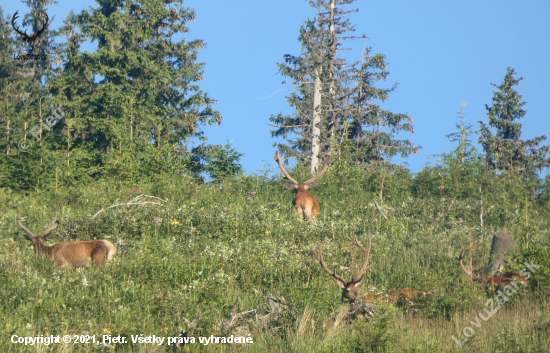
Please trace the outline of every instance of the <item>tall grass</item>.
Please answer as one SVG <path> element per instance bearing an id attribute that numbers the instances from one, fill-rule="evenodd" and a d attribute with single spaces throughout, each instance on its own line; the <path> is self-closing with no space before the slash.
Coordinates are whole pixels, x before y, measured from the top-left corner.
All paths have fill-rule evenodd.
<path id="1" fill-rule="evenodd" d="M 520 245 L 516 266 L 526 259 L 522 254 L 548 248 L 549 212 L 546 204 L 533 197 L 531 184 L 509 177 L 474 172 L 457 175 L 441 169 L 426 170 L 415 177 L 400 169 L 368 172 L 336 163 L 321 180 L 314 192 L 322 207 L 316 221 L 301 221 L 291 207 L 292 195 L 279 181 L 253 176 L 217 185 L 200 184 L 186 179 L 162 176 L 162 182 L 138 185 L 98 182 L 82 188 L 21 194 L 0 190 L 0 346 L 3 351 L 38 351 L 42 352 L 105 351 L 165 352 L 174 347 L 140 344 L 23 346 L 10 343 L 11 336 L 69 335 L 124 336 L 137 335 L 176 336 L 186 327 L 183 321 L 205 314 L 198 330 L 200 336 L 225 335 L 221 328 L 238 296 L 242 298 L 238 311 L 267 308 L 267 293 L 280 294 L 292 305 L 293 314 L 278 316 L 270 326 L 253 330 L 254 343 L 245 347 L 251 352 L 440 352 L 529 352 L 547 351 L 550 343 L 550 321 L 545 317 L 548 310 L 548 280 L 538 276 L 536 288 L 524 289 L 479 329 L 461 349 L 450 337 L 458 337 L 488 299 L 488 294 L 467 279 L 458 266 L 457 254 L 468 242 L 466 235 L 472 234 L 479 244 L 474 254 L 476 261 L 486 260 L 493 231 L 509 229 Z M 406 287 L 432 291 L 433 295 L 416 307 L 380 305 L 376 319 L 347 325 L 334 325 L 335 316 L 342 307 L 337 283 L 319 267 L 314 253 L 320 241 L 325 242 L 325 264 L 349 278 L 362 265 L 362 256 L 344 236 L 355 234 L 366 244 L 366 233 L 372 236 L 371 262 L 377 265 L 368 272 L 360 291 L 365 294 Z M 57 269 L 54 264 L 36 259 L 30 243 L 25 241 L 16 225 L 17 219 L 39 234 L 54 216 L 60 221 L 50 241 L 106 239 L 119 246 L 119 253 L 108 266 L 73 270 Z M 108 208 L 94 218 L 90 217 L 103 207 L 125 202 L 142 193 L 168 199 L 163 206 L 150 205 Z M 184 350 L 240 351 L 240 345 L 208 346 L 194 344 Z M 480 222 L 479 186 L 482 186 L 483 227 Z M 542 274 L 549 269 L 548 263 L 536 258 L 543 266 Z M 295 177 L 306 176 L 307 171 L 299 168 Z M 388 219 L 373 205 L 375 199 Z"/>

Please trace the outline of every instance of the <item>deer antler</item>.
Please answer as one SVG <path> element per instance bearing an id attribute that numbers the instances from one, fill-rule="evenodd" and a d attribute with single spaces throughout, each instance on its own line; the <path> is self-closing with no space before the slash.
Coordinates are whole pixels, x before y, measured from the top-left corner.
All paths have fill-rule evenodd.
<path id="1" fill-rule="evenodd" d="M 465 254 L 466 248 L 464 248 L 461 252 L 460 256 L 459 257 L 459 262 L 460 266 L 465 273 L 473 280 L 477 281 L 481 283 L 483 282 L 483 279 L 481 277 L 474 275 L 472 270 L 467 270 L 463 264 L 462 260 Z M 470 261 L 470 266 L 469 266 L 471 269 L 471 258 Z"/>
<path id="2" fill-rule="evenodd" d="M 46 230 L 43 235 L 43 237 L 47 237 L 51 232 L 57 226 L 56 219 L 54 218 L 52 218 L 52 220 L 50 224 Z"/>
<path id="3" fill-rule="evenodd" d="M 17 221 L 17 225 L 25 232 L 29 235 L 33 237 L 36 237 L 36 235 L 29 230 L 24 226 L 22 224 L 20 221 Z"/>
<path id="4" fill-rule="evenodd" d="M 287 172 L 282 163 L 282 156 L 279 156 L 278 151 L 276 151 L 274 158 L 278 163 L 279 166 L 281 170 L 286 176 L 287 178 L 295 184 L 299 184 L 296 180 L 292 178 L 288 172 Z"/>
<path id="5" fill-rule="evenodd" d="M 312 183 L 321 177 L 326 171 L 328 167 L 331 162 L 331 158 L 329 156 L 326 160 L 325 158 L 325 163 L 324 167 L 321 171 L 320 173 L 319 173 L 314 177 L 304 182 L 303 184 L 307 184 Z"/>
<path id="6" fill-rule="evenodd" d="M 329 275 L 333 276 L 336 280 L 341 282 L 343 286 L 347 286 L 350 282 L 351 281 L 347 281 L 333 271 L 329 270 L 323 260 L 323 255 L 322 253 L 323 245 L 322 241 L 319 245 L 318 258 L 319 261 L 321 266 Z"/>
<path id="7" fill-rule="evenodd" d="M 356 235 L 354 235 L 355 240 L 353 240 L 348 236 L 347 235 L 348 240 L 358 247 L 363 251 L 365 259 L 363 265 L 358 273 L 352 280 L 352 282 L 356 284 L 361 283 L 364 276 L 367 270 L 371 269 L 375 265 L 368 266 L 369 257 L 370 257 L 371 242 L 371 238 L 369 234 L 367 234 L 368 238 L 368 248 L 366 249 L 359 243 Z"/>
<path id="8" fill-rule="evenodd" d="M 12 18 L 12 26 L 16 32 L 22 35 L 25 39 L 28 38 L 28 34 L 27 36 L 26 31 L 25 32 L 21 32 L 19 29 L 19 28 L 15 23 L 15 21 L 18 17 L 18 11 L 16 11 Z"/>
<path id="9" fill-rule="evenodd" d="M 12 18 L 12 25 L 15 31 L 24 37 L 24 40 L 29 43 L 35 40 L 44 30 L 47 26 L 47 24 L 49 20 L 47 13 L 44 13 L 45 17 L 46 15 L 46 19 L 47 20 L 43 21 L 43 27 L 38 32 L 34 33 L 34 31 L 32 35 L 27 35 L 26 30 L 22 33 L 19 28 L 15 23 L 15 21 L 18 17 L 18 11 L 16 11 Z"/>
<path id="10" fill-rule="evenodd" d="M 43 25 L 42 29 L 37 32 L 37 33 L 32 35 L 31 38 L 32 39 L 34 39 L 40 35 L 45 29 L 46 28 L 49 21 L 49 18 L 47 14 L 48 13 L 44 13 L 44 14 L 46 18 L 44 22 L 43 20 Z"/>

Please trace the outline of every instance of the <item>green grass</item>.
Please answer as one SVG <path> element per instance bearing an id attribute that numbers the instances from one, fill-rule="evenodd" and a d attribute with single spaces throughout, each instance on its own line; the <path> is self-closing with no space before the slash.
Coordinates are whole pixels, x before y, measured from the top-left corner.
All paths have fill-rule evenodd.
<path id="1" fill-rule="evenodd" d="M 548 248 L 549 221 L 547 204 L 529 198 L 529 190 L 498 191 L 509 189 L 502 180 L 485 179 L 484 226 L 479 223 L 479 196 L 476 189 L 464 182 L 463 187 L 439 193 L 438 184 L 454 185 L 451 176 L 434 176 L 433 186 L 424 181 L 420 188 L 405 175 L 358 172 L 334 166 L 314 191 L 322 207 L 316 221 L 301 221 L 291 209 L 292 194 L 278 181 L 248 176 L 220 187 L 167 178 L 163 184 L 124 186 L 100 182 L 84 187 L 53 192 L 36 190 L 27 195 L 0 190 L 0 347 L 2 351 L 70 352 L 89 351 L 167 352 L 174 348 L 149 344 L 75 345 L 26 346 L 10 343 L 11 336 L 69 335 L 124 336 L 138 335 L 177 336 L 185 327 L 182 316 L 190 320 L 205 313 L 197 334 L 204 336 L 224 336 L 221 323 L 227 319 L 237 297 L 242 297 L 238 312 L 255 309 L 265 313 L 267 293 L 282 295 L 291 305 L 291 313 L 276 316 L 266 327 L 252 329 L 253 344 L 245 347 L 250 352 L 541 352 L 549 350 L 550 330 L 547 277 L 535 278 L 536 287 L 524 289 L 484 324 L 461 349 L 450 336 L 462 337 L 462 330 L 483 307 L 489 295 L 468 280 L 458 267 L 457 253 L 469 243 L 466 235 L 472 233 L 479 244 L 474 259 L 485 262 L 493 231 L 509 228 L 520 245 L 519 264 L 528 250 Z M 377 264 L 368 273 L 360 289 L 363 294 L 407 287 L 434 292 L 416 308 L 381 305 L 375 320 L 334 327 L 334 317 L 342 307 L 338 286 L 318 263 L 314 252 L 323 241 L 325 263 L 344 277 L 351 277 L 362 264 L 362 256 L 345 238 L 355 233 L 365 246 L 367 232 L 372 236 L 371 263 Z M 31 243 L 25 240 L 15 222 L 20 219 L 30 230 L 41 234 L 53 216 L 61 221 L 49 241 L 107 239 L 121 248 L 110 265 L 73 270 L 57 269 L 53 264 L 35 258 Z M 168 199 L 163 206 L 149 205 L 109 208 L 96 217 L 91 218 L 101 207 L 126 202 L 141 193 Z M 238 351 L 242 345 L 194 345 L 189 349 L 208 351 Z M 376 199 L 389 218 L 386 222 L 371 200 Z M 541 274 L 550 269 L 540 255 L 543 267 Z"/>

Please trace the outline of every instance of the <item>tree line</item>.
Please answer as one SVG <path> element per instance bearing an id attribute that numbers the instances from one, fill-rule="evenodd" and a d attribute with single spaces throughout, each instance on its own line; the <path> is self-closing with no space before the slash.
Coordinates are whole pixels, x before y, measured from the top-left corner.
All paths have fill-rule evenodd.
<path id="1" fill-rule="evenodd" d="M 143 3 L 132 1 L 100 0 L 97 5 L 78 14 L 71 12 L 58 30 L 45 29 L 32 45 L 33 53 L 44 60 L 18 60 L 30 47 L 12 27 L 12 17 L 0 10 L 0 118 L 3 128 L 0 138 L 1 159 L 0 188 L 25 189 L 78 185 L 100 179 L 137 182 L 175 174 L 201 180 L 206 172 L 215 182 L 243 174 L 239 159 L 243 156 L 228 144 L 221 146 L 207 145 L 202 126 L 222 123 L 222 116 L 214 107 L 217 102 L 199 87 L 204 74 L 204 63 L 198 62 L 198 53 L 206 44 L 201 40 L 186 41 L 187 25 L 197 17 L 194 10 L 183 6 L 183 0 Z M 420 148 L 407 139 L 397 138 L 400 132 L 414 132 L 411 116 L 384 110 L 380 106 L 397 87 L 397 82 L 388 88 L 376 87 L 389 76 L 385 55 L 373 53 L 372 48 L 364 48 L 360 61 L 349 63 L 338 55 L 347 41 L 366 37 L 355 35 L 349 15 L 359 10 L 347 8 L 356 0 L 309 0 L 316 16 L 301 25 L 298 39 L 303 46 L 300 55 L 287 54 L 278 66 L 280 73 L 290 79 L 295 89 L 286 99 L 295 112 L 291 115 L 275 114 L 270 117 L 272 137 L 284 137 L 285 143 L 276 143 L 278 149 L 314 173 L 322 160 L 331 155 L 334 160 L 361 168 L 376 168 L 388 166 L 392 156 L 418 153 Z M 531 176 L 549 165 L 548 146 L 539 146 L 547 137 L 542 136 L 529 140 L 521 140 L 521 123 L 516 121 L 525 117 L 524 102 L 514 87 L 522 81 L 509 67 L 502 84 L 496 85 L 492 104 L 487 106 L 488 124 L 481 123 L 479 139 L 484 154 L 478 154 L 472 144 L 473 127 L 461 121 L 449 138 L 460 142 L 455 154 L 462 163 L 483 158 L 486 167 L 497 173 L 511 171 Z M 30 10 L 20 21 L 34 32 L 39 31 L 48 19 L 45 8 L 53 3 L 49 0 L 23 0 Z M 92 53 L 82 50 L 83 43 L 93 43 L 96 47 Z"/>

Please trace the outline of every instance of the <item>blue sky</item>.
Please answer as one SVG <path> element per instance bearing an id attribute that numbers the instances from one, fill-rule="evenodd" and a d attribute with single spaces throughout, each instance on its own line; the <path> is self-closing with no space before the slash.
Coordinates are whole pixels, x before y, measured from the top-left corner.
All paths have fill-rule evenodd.
<path id="1" fill-rule="evenodd" d="M 413 118 L 414 134 L 402 134 L 422 148 L 419 155 L 414 155 L 404 160 L 396 156 L 391 162 L 398 164 L 406 163 L 416 173 L 436 154 L 451 151 L 454 147 L 444 136 L 454 131 L 461 102 L 466 102 L 466 122 L 479 129 L 478 121 L 488 122 L 485 105 L 491 103 L 493 88 L 490 83 L 501 84 L 508 66 L 514 67 L 518 76 L 525 78 L 516 88 L 526 102 L 527 115 L 523 122 L 523 140 L 542 135 L 550 136 L 550 112 L 545 105 L 550 99 L 550 0 L 521 1 L 501 0 L 472 1 L 410 0 L 359 0 L 347 9 L 359 8 L 359 12 L 350 17 L 356 28 L 356 35 L 367 35 L 366 45 L 372 47 L 373 53 L 386 54 L 390 76 L 383 84 L 398 82 L 400 86 L 381 107 L 396 113 L 407 113 Z M 189 0 L 183 4 L 197 11 L 196 21 L 189 24 L 191 32 L 185 36 L 187 40 L 201 38 L 208 44 L 201 52 L 200 60 L 205 62 L 205 77 L 201 84 L 202 89 L 219 101 L 217 107 L 224 119 L 222 125 L 203 128 L 211 144 L 225 144 L 229 138 L 237 150 L 245 154 L 241 162 L 247 174 L 263 168 L 261 164 L 274 166 L 275 139 L 270 137 L 268 124 L 270 115 L 280 112 L 292 113 L 285 100 L 289 85 L 281 85 L 287 78 L 277 75 L 276 63 L 282 61 L 284 54 L 300 55 L 301 46 L 298 40 L 299 28 L 307 18 L 314 18 L 316 10 L 302 0 L 243 0 L 239 1 Z M 56 14 L 52 27 L 58 28 L 71 9 L 78 13 L 88 6 L 96 6 L 92 0 L 60 0 L 58 4 L 47 9 L 51 19 Z M 346 42 L 350 50 L 338 54 L 352 62 L 360 59 L 365 39 Z M 22 15 L 29 12 L 24 4 L 16 1 L 1 3 L 5 15 L 11 15 L 18 9 Z"/>

